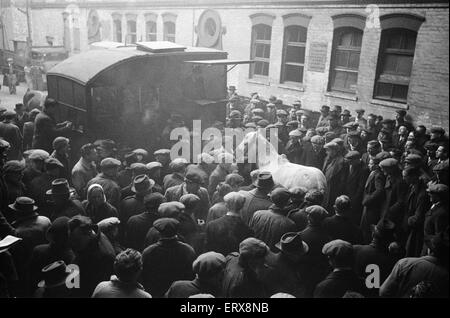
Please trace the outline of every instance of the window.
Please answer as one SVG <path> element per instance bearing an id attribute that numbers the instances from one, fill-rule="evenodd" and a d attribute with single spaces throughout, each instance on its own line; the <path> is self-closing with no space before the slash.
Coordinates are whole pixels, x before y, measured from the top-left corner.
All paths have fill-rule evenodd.
<path id="1" fill-rule="evenodd" d="M 113 31 L 114 41 L 118 42 L 122 42 L 122 23 L 120 19 L 114 19 L 113 22 Z"/>
<path id="2" fill-rule="evenodd" d="M 392 101 L 406 103 L 415 49 L 416 44 L 417 32 L 411 30 L 395 28 L 382 31 L 378 67 L 378 73 L 375 91 L 375 98 Z"/>
<path id="3" fill-rule="evenodd" d="M 137 39 L 136 26 L 136 21 L 134 20 L 128 20 L 127 23 L 127 42 L 130 43 L 136 43 Z"/>
<path id="4" fill-rule="evenodd" d="M 147 21 L 146 24 L 146 41 L 156 41 L 157 39 L 157 26 L 155 21 Z"/>
<path id="5" fill-rule="evenodd" d="M 176 42 L 175 41 L 175 37 L 176 27 L 174 22 L 168 21 L 166 22 L 164 22 L 164 41 Z"/>
<path id="6" fill-rule="evenodd" d="M 333 43 L 331 68 L 330 73 L 329 90 L 334 91 L 339 91 L 349 93 L 356 93 L 356 88 L 360 58 L 363 32 L 359 29 L 351 27 L 343 27 L 335 29 L 334 34 Z"/>
<path id="7" fill-rule="evenodd" d="M 251 77 L 258 76 L 268 77 L 269 71 L 270 60 L 271 40 L 272 27 L 268 25 L 262 24 L 257 24 L 252 27 L 252 54 L 251 58 L 256 61 L 251 65 Z"/>
<path id="8" fill-rule="evenodd" d="M 305 59 L 306 42 L 307 36 L 307 28 L 300 26 L 296 25 L 292 25 L 285 28 L 284 37 L 283 56 L 282 77 L 281 82 L 286 82 L 303 83 L 303 78 Z"/>

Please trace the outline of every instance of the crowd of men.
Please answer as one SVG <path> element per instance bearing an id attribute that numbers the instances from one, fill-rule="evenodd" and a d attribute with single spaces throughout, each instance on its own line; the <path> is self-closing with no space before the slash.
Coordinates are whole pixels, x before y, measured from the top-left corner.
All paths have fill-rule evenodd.
<path id="1" fill-rule="evenodd" d="M 4 297 L 178 297 L 298 297 L 336 298 L 375 297 L 448 297 L 448 152 L 449 140 L 442 127 L 428 127 L 408 121 L 406 111 L 398 110 L 395 120 L 357 110 L 354 118 L 349 110 L 338 107 L 322 106 L 318 121 L 299 102 L 289 107 L 273 96 L 266 103 L 255 93 L 246 104 L 231 86 L 225 127 L 278 128 L 279 151 L 294 163 L 315 167 L 323 171 L 327 182 L 326 193 L 299 187 L 288 189 L 275 183 L 270 172 L 257 170 L 253 165 L 227 163 L 230 153 L 201 153 L 198 164 L 192 164 L 181 158 L 170 159 L 170 149 L 135 149 L 120 157 L 114 140 L 97 140 L 81 146 L 79 159 L 70 157 L 70 140 L 64 136 L 71 128 L 71 122 L 57 123 L 55 117 L 59 104 L 47 97 L 42 109 L 27 110 L 19 103 L 14 111 L 0 110 L 0 295 Z"/>

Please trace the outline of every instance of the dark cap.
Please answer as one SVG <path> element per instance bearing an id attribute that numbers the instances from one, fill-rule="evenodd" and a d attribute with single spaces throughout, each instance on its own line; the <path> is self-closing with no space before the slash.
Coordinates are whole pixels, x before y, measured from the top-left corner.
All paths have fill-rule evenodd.
<path id="1" fill-rule="evenodd" d="M 64 168 L 64 165 L 57 159 L 52 157 L 48 157 L 50 158 L 45 159 L 45 168 L 46 170 L 58 168 Z"/>
<path id="2" fill-rule="evenodd" d="M 22 172 L 25 168 L 25 164 L 20 161 L 16 160 L 13 160 L 6 162 L 3 168 L 3 171 L 5 174 L 10 173 L 18 173 Z"/>
<path id="3" fill-rule="evenodd" d="M 170 150 L 168 149 L 160 149 L 156 150 L 153 154 L 155 156 L 161 155 L 170 156 Z"/>
<path id="4" fill-rule="evenodd" d="M 151 193 L 150 193 L 144 196 L 144 206 L 147 208 L 155 208 L 161 206 L 159 205 L 165 201 L 165 198 L 161 193 L 155 192 Z"/>
<path id="5" fill-rule="evenodd" d="M 360 132 L 355 130 L 356 131 L 351 131 L 347 133 L 348 137 L 359 138 L 360 136 Z"/>
<path id="6" fill-rule="evenodd" d="M 275 189 L 270 193 L 270 198 L 273 203 L 278 206 L 285 206 L 288 202 L 291 197 L 291 194 L 288 189 L 280 187 L 279 187 Z"/>
<path id="7" fill-rule="evenodd" d="M 344 109 L 341 115 L 341 116 L 350 117 L 351 115 L 350 111 L 347 109 L 345 109 L 345 111 Z"/>
<path id="8" fill-rule="evenodd" d="M 382 160 L 379 164 L 380 167 L 387 168 L 391 168 L 398 167 L 398 161 L 396 159 L 392 158 L 389 158 Z"/>
<path id="9" fill-rule="evenodd" d="M 114 158 L 109 158 L 111 157 L 103 159 L 100 163 L 100 167 L 103 168 L 112 168 L 119 167 L 121 166 L 121 162 L 118 160 Z"/>
<path id="10" fill-rule="evenodd" d="M 348 260 L 353 258 L 353 245 L 348 242 L 338 239 L 327 243 L 323 246 L 322 251 L 323 254 L 335 259 Z"/>
<path id="11" fill-rule="evenodd" d="M 356 109 L 355 112 L 359 114 L 361 113 L 365 113 L 365 110 L 363 109 Z"/>
<path id="12" fill-rule="evenodd" d="M 323 220 L 329 216 L 329 215 L 326 209 L 319 205 L 313 205 L 306 208 L 305 211 L 308 215 L 308 217 L 314 224 L 318 224 L 322 222 Z"/>
<path id="13" fill-rule="evenodd" d="M 361 158 L 361 154 L 357 151 L 350 151 L 345 155 L 345 159 L 351 160 L 355 159 L 359 159 Z"/>
<path id="14" fill-rule="evenodd" d="M 200 175 L 201 174 L 199 174 L 195 172 L 188 172 L 185 176 L 185 180 L 189 182 L 194 183 L 199 185 L 203 184 L 203 181 Z"/>
<path id="15" fill-rule="evenodd" d="M 240 119 L 242 117 L 241 112 L 237 110 L 233 110 L 232 112 L 231 110 L 229 117 L 235 119 Z"/>
<path id="16" fill-rule="evenodd" d="M 269 252 L 269 247 L 262 241 L 258 239 L 251 237 L 242 241 L 239 246 L 239 252 L 240 256 L 245 258 L 246 259 L 264 258 Z"/>
<path id="17" fill-rule="evenodd" d="M 154 221 L 153 226 L 161 235 L 162 237 L 166 237 L 166 238 L 175 236 L 177 234 L 179 223 L 180 225 L 179 221 L 173 218 L 161 218 Z"/>
<path id="18" fill-rule="evenodd" d="M 326 105 L 322 105 L 320 110 L 321 112 L 325 111 L 325 112 L 330 110 L 330 107 Z"/>
<path id="19" fill-rule="evenodd" d="M 397 112 L 396 113 L 400 115 L 401 116 L 406 116 L 407 112 L 405 111 L 407 110 L 399 109 L 395 111 Z"/>
<path id="20" fill-rule="evenodd" d="M 431 133 L 440 134 L 445 134 L 445 129 L 441 127 L 432 127 L 430 130 Z"/>
<path id="21" fill-rule="evenodd" d="M 391 221 L 387 219 L 381 219 L 377 224 L 372 226 L 372 230 L 375 236 L 379 238 L 389 239 L 393 239 L 394 238 L 394 234 L 395 224 Z"/>
<path id="22" fill-rule="evenodd" d="M 447 185 L 443 184 L 437 184 L 431 183 L 428 187 L 427 192 L 429 193 L 436 194 L 447 197 L 449 192 L 449 188 Z"/>
<path id="23" fill-rule="evenodd" d="M 175 201 L 171 201 L 169 202 L 165 202 L 161 203 L 158 209 L 158 214 L 159 214 L 163 217 L 170 218 L 174 217 L 172 218 L 178 217 L 178 216 L 185 208 L 185 207 L 181 202 Z"/>
<path id="24" fill-rule="evenodd" d="M 200 255 L 194 261 L 192 265 L 193 271 L 196 274 L 201 278 L 211 278 L 222 271 L 225 268 L 226 260 L 225 256 L 221 254 L 216 252 L 211 251 Z"/>
<path id="25" fill-rule="evenodd" d="M 417 154 L 408 154 L 405 159 L 405 163 L 407 163 L 413 165 L 417 165 L 417 166 L 422 164 L 423 162 L 423 160 L 421 156 Z"/>
<path id="26" fill-rule="evenodd" d="M 373 158 L 373 162 L 376 164 L 378 164 L 382 161 L 391 157 L 390 153 L 385 151 L 383 151 L 379 153 Z"/>
<path id="27" fill-rule="evenodd" d="M 188 193 L 190 194 L 185 194 L 180 197 L 179 201 L 184 205 L 186 209 L 192 209 L 196 207 L 197 207 L 201 200 L 197 195 Z"/>

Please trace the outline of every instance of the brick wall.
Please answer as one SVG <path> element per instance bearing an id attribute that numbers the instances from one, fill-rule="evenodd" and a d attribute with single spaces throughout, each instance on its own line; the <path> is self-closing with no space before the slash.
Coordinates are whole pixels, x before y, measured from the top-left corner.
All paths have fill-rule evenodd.
<path id="1" fill-rule="evenodd" d="M 381 33 L 379 28 L 365 28 L 363 38 L 356 95 L 335 95 L 327 92 L 333 35 L 333 22 L 331 17 L 339 14 L 352 13 L 367 16 L 366 8 L 352 5 L 306 5 L 297 7 L 288 5 L 258 5 L 225 5 L 212 8 L 219 13 L 226 32 L 223 36 L 223 50 L 229 52 L 229 59 L 249 59 L 250 55 L 251 29 L 252 25 L 249 16 L 256 13 L 267 13 L 275 15 L 272 28 L 271 61 L 268 81 L 261 83 L 249 79 L 249 65 L 239 65 L 228 73 L 228 83 L 237 86 L 240 94 L 247 95 L 254 91 L 266 98 L 273 94 L 288 103 L 300 98 L 305 108 L 318 110 L 322 104 L 339 105 L 352 111 L 358 108 L 364 108 L 368 113 L 373 112 L 387 117 L 392 116 L 397 108 L 406 108 L 406 104 L 380 102 L 373 99 L 373 94 Z M 410 116 L 417 121 L 428 125 L 441 125 L 449 127 L 448 110 L 449 97 L 448 93 L 449 77 L 448 63 L 449 57 L 448 37 L 449 31 L 449 19 L 448 4 L 426 5 L 407 4 L 393 5 L 380 5 L 380 15 L 392 13 L 407 13 L 422 16 L 425 20 L 419 29 L 407 102 Z M 112 12 L 119 12 L 123 14 L 122 26 L 123 34 L 126 34 L 126 13 L 137 13 L 137 39 L 145 39 L 145 26 L 144 13 L 149 12 L 157 14 L 158 40 L 162 40 L 162 14 L 168 12 L 177 14 L 176 42 L 186 45 L 195 45 L 197 37 L 193 29 L 205 7 L 166 6 L 151 7 L 150 1 L 148 6 L 128 7 L 124 9 L 110 4 L 104 8 L 97 4 L 96 9 L 105 27 L 102 31 L 105 40 L 112 40 Z M 302 85 L 288 86 L 280 83 L 284 24 L 282 16 L 289 13 L 299 13 L 312 16 L 308 28 L 304 79 Z M 57 43 L 62 42 L 62 7 L 58 8 L 33 8 L 33 38 L 36 45 L 45 44 L 45 35 L 52 35 L 56 37 Z M 314 42 L 328 42 L 326 63 L 324 72 L 313 72 L 308 70 L 310 43 Z M 87 7 L 81 9 L 82 49 L 87 49 L 86 21 L 89 11 Z"/>

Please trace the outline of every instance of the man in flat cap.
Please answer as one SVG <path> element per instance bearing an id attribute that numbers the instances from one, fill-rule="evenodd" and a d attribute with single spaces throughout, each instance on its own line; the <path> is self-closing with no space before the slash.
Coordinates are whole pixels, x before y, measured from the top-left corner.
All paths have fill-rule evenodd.
<path id="1" fill-rule="evenodd" d="M 24 196 L 26 191 L 25 185 L 22 180 L 23 172 L 25 168 L 25 165 L 22 161 L 13 160 L 5 163 L 3 167 L 3 173 L 4 181 L 7 187 L 8 191 L 8 195 L 7 200 L 8 204 L 13 203 L 17 197 Z M 8 211 L 2 211 L 5 213 Z"/>
<path id="2" fill-rule="evenodd" d="M 100 173 L 94 178 L 89 181 L 87 185 L 87 188 L 93 184 L 97 184 L 101 185 L 105 193 L 106 200 L 118 210 L 120 206 L 121 196 L 121 189 L 117 182 L 117 178 L 119 167 L 121 166 L 121 162 L 114 158 L 106 158 L 101 161 L 100 166 L 101 173 Z"/>
<path id="3" fill-rule="evenodd" d="M 432 127 L 430 130 L 431 133 L 430 140 L 431 141 L 439 145 L 439 146 L 443 145 L 443 146 L 447 145 L 448 148 L 448 146 L 449 140 L 447 135 L 445 129 L 441 127 Z"/>
<path id="4" fill-rule="evenodd" d="M 403 178 L 409 187 L 409 191 L 406 203 L 406 210 L 405 217 L 401 225 L 401 233 L 404 236 L 399 238 L 399 241 L 405 245 L 406 257 L 418 257 L 421 253 L 423 245 L 423 223 L 425 216 L 425 214 L 429 209 L 431 205 L 426 191 L 427 187 L 426 183 L 421 178 L 421 170 L 416 167 L 408 166 L 402 172 Z"/>
<path id="5" fill-rule="evenodd" d="M 77 192 L 78 196 L 82 199 L 86 198 L 87 189 L 86 187 L 88 182 L 96 176 L 97 172 L 95 163 L 97 159 L 97 151 L 95 145 L 90 143 L 82 146 L 80 150 L 80 154 L 81 156 L 78 162 L 74 166 L 71 173 L 71 178 L 73 186 Z"/>
<path id="6" fill-rule="evenodd" d="M 186 169 L 186 173 L 195 173 L 199 174 L 202 180 L 202 187 L 207 188 L 208 188 L 209 182 L 209 177 L 212 172 L 214 168 L 214 157 L 206 153 L 203 153 L 198 156 L 198 163 L 196 164 L 192 164 L 188 165 Z"/>
<path id="7" fill-rule="evenodd" d="M 52 144 L 53 148 L 53 152 L 49 156 L 57 159 L 62 163 L 64 167 L 61 172 L 61 177 L 66 178 L 71 184 L 71 180 L 70 176 L 71 176 L 69 169 L 70 169 L 70 157 L 69 159 L 70 151 L 70 142 L 68 138 L 63 137 L 59 136 L 54 139 Z"/>
<path id="8" fill-rule="evenodd" d="M 357 115 L 355 119 L 355 122 L 362 128 L 366 128 L 367 126 L 367 121 L 364 117 L 365 110 L 363 109 L 356 109 L 355 111 Z"/>
<path id="9" fill-rule="evenodd" d="M 10 149 L 7 156 L 8 160 L 22 160 L 22 134 L 20 130 L 13 122 L 16 117 L 16 113 L 13 111 L 5 111 L 3 114 L 3 120 L 0 124 L 0 137 L 7 141 L 10 145 Z"/>
<path id="10" fill-rule="evenodd" d="M 311 139 L 303 142 L 303 155 L 301 160 L 301 164 L 308 166 L 312 166 L 322 170 L 325 157 L 326 157 L 326 153 L 323 147 L 325 141 L 323 137 L 318 135 L 315 135 L 311 137 Z"/>
<path id="11" fill-rule="evenodd" d="M 353 245 L 355 264 L 355 271 L 359 278 L 364 279 L 367 277 L 366 269 L 369 264 L 377 264 L 380 271 L 380 282 L 384 282 L 391 272 L 397 260 L 397 258 L 389 252 L 389 245 L 395 240 L 394 231 L 395 226 L 390 220 L 383 219 L 371 227 L 372 238 L 370 243 L 362 245 Z M 379 289 L 367 289 L 368 297 L 378 297 Z"/>
<path id="12" fill-rule="evenodd" d="M 35 121 L 35 128 L 34 132 L 32 148 L 35 149 L 42 149 L 50 153 L 51 153 L 52 149 L 52 143 L 54 139 L 58 136 L 64 135 L 68 133 L 72 128 L 72 123 L 66 121 L 62 123 L 56 123 L 55 117 L 58 110 L 58 102 L 51 98 L 47 97 L 44 103 L 44 107 L 43 111 L 37 114 Z"/>
<path id="13" fill-rule="evenodd" d="M 200 202 L 194 214 L 195 220 L 206 220 L 207 215 L 210 207 L 210 198 L 208 192 L 208 190 L 201 186 L 202 184 L 202 179 L 200 175 L 194 172 L 190 172 L 185 175 L 183 183 L 179 185 L 168 188 L 165 193 L 165 197 L 168 202 L 173 201 L 179 201 L 182 196 L 186 194 L 195 194 L 200 198 Z"/>
<path id="14" fill-rule="evenodd" d="M 424 244 L 422 252 L 422 255 L 426 255 L 427 248 L 429 248 L 431 244 L 433 237 L 441 232 L 446 231 L 448 234 L 449 214 L 449 201 L 448 197 L 449 193 L 449 186 L 442 184 L 436 184 L 430 183 L 427 190 L 430 199 L 431 205 L 430 209 L 426 212 L 424 222 Z"/>
<path id="15" fill-rule="evenodd" d="M 167 175 L 171 173 L 169 166 L 170 162 L 171 162 L 170 153 L 170 149 L 157 149 L 153 154 L 155 161 L 161 163 L 162 167 L 161 166 L 160 180 L 155 180 L 156 183 L 162 185 L 163 183 L 163 178 Z"/>
<path id="16" fill-rule="evenodd" d="M 377 224 L 381 216 L 381 210 L 380 203 L 384 198 L 384 190 L 386 178 L 379 165 L 381 161 L 389 157 L 389 153 L 381 153 L 381 152 L 372 158 L 370 158 L 368 166 L 370 173 L 364 186 L 363 200 L 362 201 L 363 208 L 360 227 L 362 231 L 363 239 L 366 244 L 370 243 L 371 237 L 371 225 Z"/>
<path id="17" fill-rule="evenodd" d="M 342 154 L 339 150 L 339 145 L 334 142 L 330 142 L 326 144 L 325 143 L 324 147 L 327 154 L 322 171 L 323 171 L 327 181 L 327 191 L 325 195 L 323 206 L 325 207 L 327 211 L 333 211 L 334 202 L 338 196 L 344 194 L 344 188 L 342 185 L 346 182 L 348 174 L 348 166 L 345 162 Z"/>
<path id="18" fill-rule="evenodd" d="M 361 160 L 368 168 L 370 159 L 376 158 L 375 157 L 376 155 L 381 152 L 381 144 L 377 141 L 379 140 L 370 140 L 367 144 L 366 148 L 366 152 L 363 153 L 361 159 Z"/>
<path id="19" fill-rule="evenodd" d="M 396 129 L 400 129 L 398 128 L 402 126 L 406 127 L 408 132 L 414 131 L 414 127 L 412 123 L 406 120 L 405 118 L 407 114 L 407 111 L 402 109 L 398 109 L 397 111 L 396 109 L 395 125 Z"/>
<path id="20" fill-rule="evenodd" d="M 340 115 L 340 117 L 342 125 L 344 125 L 352 121 L 351 114 L 349 110 L 347 109 L 345 109 Z"/>
<path id="21" fill-rule="evenodd" d="M 344 157 L 345 162 L 348 164 L 348 170 L 349 170 L 346 183 L 345 184 L 345 194 L 350 198 L 351 202 L 351 209 L 349 217 L 355 225 L 359 225 L 361 220 L 362 211 L 363 207 L 362 204 L 364 193 L 364 188 L 368 177 L 370 172 L 368 167 L 361 161 L 361 155 L 358 151 L 350 150 Z"/>
<path id="22" fill-rule="evenodd" d="M 382 204 L 382 212 L 381 217 L 391 220 L 396 226 L 398 228 L 403 220 L 405 213 L 406 202 L 408 191 L 408 186 L 402 177 L 400 168 L 399 167 L 399 162 L 395 159 L 389 158 L 381 161 L 379 165 L 386 177 L 385 194 L 384 202 Z"/>
<path id="23" fill-rule="evenodd" d="M 333 111 L 329 113 L 328 120 L 328 132 L 332 132 L 338 137 L 345 133 L 345 131 L 340 124 L 340 120 L 339 117 L 336 112 Z"/>
<path id="24" fill-rule="evenodd" d="M 375 140 L 378 135 L 380 128 L 380 127 L 377 122 L 377 118 L 379 118 L 374 114 L 369 114 L 367 118 L 367 123 L 366 127 L 367 131 L 370 133 L 370 138 Z"/>
<path id="25" fill-rule="evenodd" d="M 233 252 L 226 257 L 226 265 L 224 273 L 223 286 L 223 297 L 230 298 L 262 298 L 271 296 L 270 286 L 267 283 L 266 278 L 269 272 L 275 270 L 266 265 L 274 259 L 274 255 L 263 241 L 252 237 L 246 239 L 239 244 L 239 253 Z"/>
<path id="26" fill-rule="evenodd" d="M 402 298 L 411 297 L 411 293 L 414 287 L 423 282 L 427 282 L 431 284 L 434 292 L 432 297 L 448 298 L 449 294 L 448 286 L 449 282 L 448 262 L 449 238 L 448 229 L 444 232 L 442 232 L 432 238 L 427 246 L 428 252 L 422 257 L 403 258 L 397 262 L 389 276 L 380 287 L 379 294 L 381 297 L 392 298 Z"/>
<path id="27" fill-rule="evenodd" d="M 270 194 L 270 198 L 273 203 L 268 210 L 261 210 L 255 212 L 249 224 L 250 228 L 252 228 L 255 233 L 255 237 L 265 242 L 271 250 L 275 250 L 275 244 L 277 244 L 284 233 L 295 231 L 296 227 L 295 223 L 286 216 L 288 212 L 286 208 L 289 202 L 291 195 L 287 189 L 280 187 L 273 190 Z"/>
<path id="28" fill-rule="evenodd" d="M 328 257 L 331 266 L 333 270 L 325 279 L 316 286 L 314 293 L 314 298 L 342 298 L 347 291 L 351 291 L 363 293 L 364 289 L 363 281 L 359 279 L 353 269 L 354 262 L 353 259 L 353 246 L 348 242 L 341 240 L 335 240 L 323 245 L 322 253 Z"/>
<path id="29" fill-rule="evenodd" d="M 330 107 L 326 105 L 323 105 L 320 110 L 321 115 L 320 115 L 316 128 L 321 127 L 327 127 L 328 125 L 328 118 L 330 111 Z"/>
<path id="30" fill-rule="evenodd" d="M 181 242 L 177 237 L 179 222 L 172 218 L 162 218 L 155 221 L 153 227 L 160 233 L 161 238 L 158 242 L 147 247 L 142 254 L 143 262 L 142 282 L 144 287 L 153 297 L 158 298 L 163 297 L 166 292 L 173 282 L 181 280 L 192 280 L 194 277 L 192 269 L 192 264 L 195 259 L 195 252 L 192 247 L 187 244 Z"/>
<path id="31" fill-rule="evenodd" d="M 216 298 L 222 296 L 222 282 L 226 261 L 225 256 L 216 252 L 211 251 L 206 253 L 199 255 L 192 265 L 193 271 L 195 275 L 195 279 L 191 281 L 183 280 L 177 281 L 172 284 L 165 294 L 165 298 L 187 298 L 190 296 L 200 294 L 210 294 L 216 297 Z"/>
<path id="32" fill-rule="evenodd" d="M 303 134 L 299 129 L 296 129 L 289 132 L 289 140 L 286 145 L 284 153 L 286 154 L 288 160 L 293 163 L 300 164 L 302 159 L 303 153 L 302 154 L 303 150 L 302 140 Z"/>
<path id="33" fill-rule="evenodd" d="M 175 158 L 169 165 L 169 167 L 172 172 L 172 173 L 165 176 L 163 180 L 163 186 L 166 191 L 168 188 L 182 184 L 184 181 L 184 177 L 188 163 L 189 162 L 185 159 L 180 157 L 181 158 Z"/>
<path id="34" fill-rule="evenodd" d="M 49 157 L 49 153 L 43 150 L 38 149 L 34 150 L 29 150 L 25 153 L 29 153 L 28 157 L 25 161 L 26 165 L 25 169 L 23 173 L 23 181 L 27 188 L 28 188 L 32 180 L 37 177 L 43 174 L 44 170 L 44 161 Z"/>
<path id="35" fill-rule="evenodd" d="M 0 237 L 5 237 L 8 235 L 14 235 L 16 234 L 14 229 L 7 220 L 2 213 L 8 208 L 8 189 L 5 181 L 3 175 L 3 168 L 6 161 L 7 153 L 10 147 L 8 142 L 0 138 Z"/>
<path id="36" fill-rule="evenodd" d="M 286 110 L 282 109 L 278 109 L 276 112 L 277 118 L 277 122 L 275 123 L 278 127 L 278 134 L 279 138 L 283 144 L 285 146 L 289 139 L 289 134 L 287 125 L 288 121 L 288 113 Z"/>

